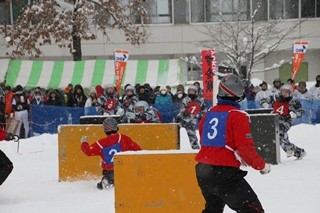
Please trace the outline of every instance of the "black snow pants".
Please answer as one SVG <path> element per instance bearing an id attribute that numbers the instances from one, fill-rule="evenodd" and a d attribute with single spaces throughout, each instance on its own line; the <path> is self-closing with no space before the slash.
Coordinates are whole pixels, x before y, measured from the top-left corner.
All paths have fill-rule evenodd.
<path id="1" fill-rule="evenodd" d="M 7 178 L 9 176 L 13 169 L 13 165 L 11 161 L 9 159 L 5 154 L 5 153 L 0 150 L 0 185 L 2 185 L 2 184 Z"/>
<path id="2" fill-rule="evenodd" d="M 206 203 L 205 208 L 201 213 L 222 213 L 224 209 L 225 205 L 232 209 L 238 213 L 263 213 L 264 211 L 260 202 L 257 196 L 251 187 L 248 183 L 244 178 L 248 172 L 233 167 L 217 166 L 199 163 L 196 166 L 196 175 L 199 186 L 201 190 Z"/>
<path id="3" fill-rule="evenodd" d="M 109 184 L 114 184 L 114 171 L 112 170 L 103 170 L 102 175 L 103 173 L 103 179 L 106 179 L 107 180 Z"/>

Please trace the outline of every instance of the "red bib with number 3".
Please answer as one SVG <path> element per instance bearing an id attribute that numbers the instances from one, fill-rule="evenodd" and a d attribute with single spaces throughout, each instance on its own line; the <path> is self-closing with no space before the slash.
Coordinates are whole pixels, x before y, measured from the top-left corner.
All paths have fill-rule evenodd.
<path id="1" fill-rule="evenodd" d="M 201 105 L 199 103 L 191 101 L 187 106 L 185 112 L 192 115 L 196 115 L 199 114 L 199 113 L 201 109 Z"/>
<path id="2" fill-rule="evenodd" d="M 281 115 L 288 115 L 289 111 L 289 103 L 283 102 L 275 102 L 274 105 L 273 109 L 274 113 L 277 113 Z"/>

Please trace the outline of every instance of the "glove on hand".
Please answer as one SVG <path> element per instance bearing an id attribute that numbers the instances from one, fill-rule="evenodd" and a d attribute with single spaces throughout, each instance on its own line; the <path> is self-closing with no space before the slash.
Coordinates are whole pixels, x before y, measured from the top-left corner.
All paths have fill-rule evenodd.
<path id="1" fill-rule="evenodd" d="M 289 112 L 291 113 L 289 113 L 292 119 L 293 117 L 293 119 L 296 118 L 297 118 L 297 114 L 295 112 L 291 111 Z"/>
<path id="2" fill-rule="evenodd" d="M 13 134 L 9 132 L 8 134 L 7 132 L 4 140 L 9 141 L 14 139 L 14 135 Z"/>
<path id="3" fill-rule="evenodd" d="M 182 120 L 182 118 L 179 114 L 175 119 L 176 124 L 177 123 L 180 123 Z"/>
<path id="4" fill-rule="evenodd" d="M 88 140 L 87 136 L 82 136 L 81 141 L 81 143 L 86 142 L 88 142 Z"/>
<path id="5" fill-rule="evenodd" d="M 260 173 L 263 175 L 270 173 L 271 169 L 271 165 L 266 163 L 264 169 L 260 170 Z"/>

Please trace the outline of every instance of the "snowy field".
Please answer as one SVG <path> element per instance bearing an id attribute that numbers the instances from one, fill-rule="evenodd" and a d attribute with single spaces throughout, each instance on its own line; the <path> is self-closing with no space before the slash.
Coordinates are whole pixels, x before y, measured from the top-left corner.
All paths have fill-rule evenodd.
<path id="1" fill-rule="evenodd" d="M 20 143 L 20 153 L 17 155 L 17 143 L 11 142 L 0 142 L 0 149 L 5 152 L 14 164 L 14 170 L 7 180 L 0 188 L 0 213 L 82 213 L 97 212 L 114 213 L 114 193 L 113 189 L 100 191 L 96 189 L 96 184 L 99 180 L 91 181 L 82 181 L 70 183 L 66 182 L 58 182 L 58 139 L 57 135 L 44 134 L 43 135 L 23 140 Z M 297 161 L 292 158 L 287 159 L 284 152 L 281 149 L 281 164 L 272 167 L 271 173 L 264 176 L 250 168 L 243 168 L 250 170 L 246 178 L 258 195 L 267 213 L 282 213 L 286 212 L 295 213 L 315 213 L 320 212 L 319 202 L 320 194 L 320 185 L 319 181 L 320 173 L 320 125 L 311 125 L 301 124 L 290 129 L 289 135 L 292 142 L 306 150 L 308 154 L 303 160 Z M 184 133 L 181 138 L 182 142 L 181 149 L 189 149 L 186 135 Z M 233 212 L 227 207 L 224 212 L 229 213 Z"/>

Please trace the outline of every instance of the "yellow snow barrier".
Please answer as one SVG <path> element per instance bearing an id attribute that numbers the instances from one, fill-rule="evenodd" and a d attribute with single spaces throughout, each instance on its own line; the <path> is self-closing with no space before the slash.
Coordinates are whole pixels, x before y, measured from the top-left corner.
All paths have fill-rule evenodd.
<path id="1" fill-rule="evenodd" d="M 195 166 L 196 162 L 194 161 L 195 153 L 184 153 L 181 151 L 138 151 L 140 152 L 120 153 L 116 154 L 114 159 L 115 171 L 115 207 L 116 213 L 165 213 L 190 213 L 201 212 L 204 207 L 204 201 L 200 189 L 197 184 L 195 173 Z"/>
<path id="2" fill-rule="evenodd" d="M 81 146 L 80 138 L 84 135 L 88 136 L 89 145 L 101 138 L 106 137 L 105 133 L 103 131 L 102 125 L 61 125 L 59 130 L 58 139 L 59 165 L 59 181 L 70 181 L 83 180 L 96 179 L 101 177 L 102 170 L 100 166 L 100 157 L 98 156 L 89 157 L 82 153 L 80 146 Z M 179 129 L 178 124 L 119 124 L 119 132 L 129 136 L 140 145 L 143 150 L 175 150 L 180 148 L 179 139 Z"/>

